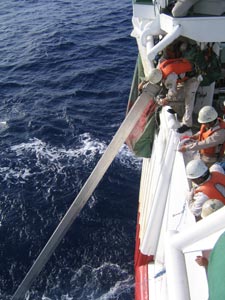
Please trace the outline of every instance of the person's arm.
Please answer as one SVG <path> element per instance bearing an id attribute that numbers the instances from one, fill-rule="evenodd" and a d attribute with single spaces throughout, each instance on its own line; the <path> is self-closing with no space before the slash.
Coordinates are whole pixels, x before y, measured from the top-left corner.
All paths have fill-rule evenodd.
<path id="1" fill-rule="evenodd" d="M 223 129 L 222 129 L 215 132 L 210 136 L 206 139 L 202 141 L 197 141 L 186 145 L 181 148 L 183 149 L 179 149 L 180 152 L 193 151 L 204 149 L 216 146 L 222 144 L 224 144 L 223 143 L 225 139 L 225 130 Z"/>
<path id="2" fill-rule="evenodd" d="M 187 151 L 191 151 L 186 149 L 188 145 L 192 145 L 197 142 L 194 141 L 197 141 L 199 136 L 200 132 L 197 132 L 197 133 L 191 136 L 188 136 L 184 138 L 185 137 L 181 137 L 181 139 L 180 143 L 178 147 L 178 151 L 183 153 Z"/>
<path id="3" fill-rule="evenodd" d="M 208 266 L 208 259 L 206 257 L 202 256 L 197 256 L 195 260 L 198 265 L 201 266 L 205 267 L 206 269 Z"/>
<path id="4" fill-rule="evenodd" d="M 208 196 L 201 192 L 194 194 L 194 188 L 192 191 L 192 194 L 190 193 L 188 201 L 188 204 L 189 208 L 193 214 L 197 217 L 199 217 L 201 215 L 202 207 L 205 201 L 208 200 Z"/>

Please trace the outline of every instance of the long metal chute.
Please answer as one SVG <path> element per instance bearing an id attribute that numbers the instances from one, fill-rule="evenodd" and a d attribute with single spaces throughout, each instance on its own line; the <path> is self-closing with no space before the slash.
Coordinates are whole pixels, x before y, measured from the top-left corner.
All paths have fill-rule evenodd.
<path id="1" fill-rule="evenodd" d="M 16 300 L 22 299 L 34 280 L 35 280 L 59 244 L 82 209 L 88 200 L 102 178 L 126 139 L 134 127 L 148 103 L 159 91 L 159 86 L 148 84 L 143 90 L 142 95 L 140 95 L 116 133 L 106 150 L 77 196 L 64 216 L 32 266 L 19 286 L 11 299 Z"/>

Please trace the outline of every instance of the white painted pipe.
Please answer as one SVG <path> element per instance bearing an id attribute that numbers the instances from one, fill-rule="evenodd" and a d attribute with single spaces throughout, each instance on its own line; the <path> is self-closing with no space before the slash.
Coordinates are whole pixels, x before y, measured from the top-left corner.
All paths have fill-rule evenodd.
<path id="1" fill-rule="evenodd" d="M 140 249 L 142 254 L 149 255 L 155 255 L 158 243 L 159 236 L 160 232 L 167 199 L 167 195 L 169 187 L 172 169 L 174 159 L 175 155 L 175 150 L 177 146 L 174 142 L 174 132 L 170 130 L 170 135 L 168 138 L 168 142 L 166 151 L 165 156 L 163 160 L 161 171 L 159 175 L 158 182 L 154 196 L 152 208 L 150 213 L 147 227 Z M 154 177 L 154 171 L 153 174 Z"/>
<path id="2" fill-rule="evenodd" d="M 146 45 L 146 49 L 147 53 L 154 47 L 154 41 L 153 36 L 148 36 L 147 39 Z M 150 67 L 152 70 L 155 66 L 154 65 L 154 62 L 153 61 L 149 61 Z"/>
<path id="3" fill-rule="evenodd" d="M 171 241 L 172 245 L 176 248 L 180 250 L 182 250 L 186 247 L 190 245 L 219 231 L 220 230 L 224 229 L 225 232 L 225 207 L 223 207 L 205 218 L 197 222 L 192 226 L 178 234 L 174 235 Z"/>
<path id="4" fill-rule="evenodd" d="M 182 252 L 171 245 L 171 239 L 178 233 L 175 231 L 168 231 L 167 233 L 166 240 L 165 263 L 166 267 L 167 281 L 168 299 L 171 300 L 190 300 L 190 295 L 188 281 L 184 254 Z"/>
<path id="5" fill-rule="evenodd" d="M 133 17 L 132 20 L 132 24 L 134 29 L 133 30 L 131 34 L 132 37 L 140 37 L 142 33 L 142 31 L 140 27 L 140 23 L 138 19 L 138 18 Z"/>
<path id="6" fill-rule="evenodd" d="M 173 114 L 168 114 L 167 110 L 172 108 L 169 106 L 165 106 L 165 109 L 163 111 L 164 114 L 167 114 L 167 118 L 166 119 L 167 123 L 166 124 L 168 128 L 172 129 L 176 129 L 178 127 L 178 123 L 175 115 Z"/>
<path id="7" fill-rule="evenodd" d="M 144 237 L 149 220 L 149 215 L 151 211 L 153 203 L 153 198 L 157 184 L 158 179 L 161 168 L 162 162 L 163 161 L 162 157 L 165 149 L 162 147 L 160 147 L 161 152 L 158 151 L 157 143 L 159 136 L 155 137 L 154 142 L 152 154 L 148 167 L 145 171 L 145 173 L 142 172 L 143 176 L 147 179 L 141 186 L 140 191 L 145 191 L 145 193 L 141 195 L 140 200 L 141 198 L 140 204 L 142 208 L 142 210 L 140 216 L 140 222 L 141 226 L 140 228 L 141 236 L 140 234 L 141 244 L 142 244 L 143 237 Z M 154 176 L 151 175 L 154 174 Z M 162 144 L 161 142 L 160 145 Z"/>
<path id="8" fill-rule="evenodd" d="M 149 37 L 152 37 L 163 33 L 163 32 L 160 27 L 160 22 L 159 15 L 157 15 L 154 20 L 152 20 L 146 24 L 140 36 L 140 39 L 142 46 L 146 47 L 148 40 Z"/>
<path id="9" fill-rule="evenodd" d="M 188 286 L 188 279 L 183 250 L 187 247 L 221 230 L 225 230 L 225 207 L 224 207 L 198 222 L 184 231 L 180 233 L 175 231 L 171 231 L 167 232 L 166 240 L 165 253 L 165 261 L 167 277 L 167 284 L 169 300 L 190 300 L 190 292 Z"/>
<path id="10" fill-rule="evenodd" d="M 173 31 L 169 33 L 159 42 L 152 48 L 151 48 L 149 52 L 147 52 L 147 56 L 150 61 L 154 59 L 158 52 L 162 51 L 162 50 L 170 44 L 177 38 L 181 35 L 182 31 L 182 27 L 180 25 L 176 25 L 173 30 Z"/>

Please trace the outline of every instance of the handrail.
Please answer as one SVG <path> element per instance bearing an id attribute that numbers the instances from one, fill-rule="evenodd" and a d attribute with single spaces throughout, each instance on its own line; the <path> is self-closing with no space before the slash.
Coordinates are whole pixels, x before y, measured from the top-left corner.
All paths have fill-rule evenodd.
<path id="1" fill-rule="evenodd" d="M 142 94 L 140 95 L 122 123 L 109 145 L 79 193 L 68 210 L 59 224 L 46 244 L 30 269 L 12 297 L 12 300 L 17 300 L 22 299 L 34 280 L 39 274 L 57 247 L 84 206 L 95 189 L 115 157 L 121 147 L 143 112 L 149 101 L 151 99 L 159 92 L 159 88 L 157 85 L 153 85 L 149 83 L 143 90 Z"/>
<path id="2" fill-rule="evenodd" d="M 182 26 L 178 24 L 179 25 L 174 26 L 173 30 L 169 33 L 167 33 L 163 39 L 157 43 L 154 47 L 150 48 L 147 54 L 147 56 L 150 61 L 153 60 L 157 53 L 159 52 L 171 43 L 177 38 L 181 35 L 183 28 Z"/>
<path id="3" fill-rule="evenodd" d="M 165 262 L 167 270 L 168 290 L 169 299 L 174 300 L 190 300 L 191 298 L 188 285 L 187 269 L 185 263 L 185 259 L 184 252 L 185 248 L 218 232 L 220 237 L 221 233 L 220 231 L 224 232 L 225 218 L 225 206 L 205 218 L 197 222 L 190 227 L 181 232 L 173 231 L 168 231 L 167 235 L 166 242 Z"/>

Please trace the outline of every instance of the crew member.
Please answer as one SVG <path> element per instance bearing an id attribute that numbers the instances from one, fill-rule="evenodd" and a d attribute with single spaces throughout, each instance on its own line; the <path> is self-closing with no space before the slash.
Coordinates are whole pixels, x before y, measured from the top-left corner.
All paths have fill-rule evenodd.
<path id="1" fill-rule="evenodd" d="M 149 81 L 154 84 L 157 83 L 162 82 L 168 91 L 166 97 L 159 99 L 158 103 L 161 105 L 168 105 L 170 101 L 176 100 L 177 92 L 177 83 L 183 84 L 184 92 L 185 112 L 182 119 L 182 126 L 176 130 L 177 132 L 182 133 L 190 129 L 192 125 L 192 115 L 194 107 L 195 95 L 201 81 L 201 76 L 197 76 L 190 61 L 184 58 L 176 58 L 174 59 L 168 59 L 164 60 L 159 64 L 158 68 L 151 70 L 149 77 Z"/>
<path id="2" fill-rule="evenodd" d="M 208 200 L 203 204 L 201 213 L 201 217 L 204 218 L 208 216 L 224 206 L 224 203 L 221 201 L 217 199 L 210 199 Z"/>
<path id="3" fill-rule="evenodd" d="M 189 138 L 191 142 L 187 144 L 182 146 L 178 149 L 180 152 L 193 151 L 197 150 L 200 152 L 201 158 L 205 163 L 209 166 L 217 161 L 221 161 L 224 157 L 225 145 L 225 122 L 220 118 L 218 118 L 218 114 L 216 110 L 211 106 L 205 106 L 199 111 L 198 118 L 198 123 L 202 124 L 199 132 Z"/>
<path id="4" fill-rule="evenodd" d="M 204 162 L 200 159 L 196 159 L 189 162 L 186 167 L 186 172 L 187 176 L 193 183 L 193 187 L 189 195 L 188 203 L 189 201 L 189 207 L 192 213 L 198 218 L 200 217 L 202 209 L 203 204 L 209 199 L 216 199 L 220 200 L 225 205 L 225 176 L 222 170 L 217 169 L 216 171 L 213 171 L 212 166 L 210 170 L 209 169 Z"/>

